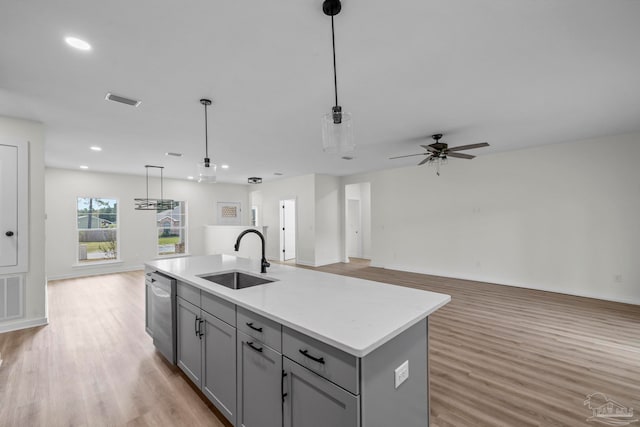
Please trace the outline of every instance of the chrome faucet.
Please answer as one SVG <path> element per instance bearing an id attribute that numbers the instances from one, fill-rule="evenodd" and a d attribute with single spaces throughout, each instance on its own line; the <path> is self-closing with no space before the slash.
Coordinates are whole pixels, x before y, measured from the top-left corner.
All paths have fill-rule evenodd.
<path id="1" fill-rule="evenodd" d="M 266 260 L 265 253 L 265 239 L 263 235 L 260 231 L 253 229 L 247 229 L 242 232 L 237 238 L 234 248 L 237 253 L 240 247 L 240 241 L 246 234 L 251 233 L 255 233 L 260 237 L 262 245 L 261 271 L 261 273 L 267 273 L 266 267 L 270 267 L 270 263 Z"/>

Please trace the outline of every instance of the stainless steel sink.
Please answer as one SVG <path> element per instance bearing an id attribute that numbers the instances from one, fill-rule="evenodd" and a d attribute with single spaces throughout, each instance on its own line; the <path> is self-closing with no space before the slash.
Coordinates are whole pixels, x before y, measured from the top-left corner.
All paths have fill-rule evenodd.
<path id="1" fill-rule="evenodd" d="M 229 272 L 198 276 L 204 279 L 223 286 L 233 289 L 242 289 L 273 282 L 276 280 L 256 276 L 238 271 L 231 271 Z"/>

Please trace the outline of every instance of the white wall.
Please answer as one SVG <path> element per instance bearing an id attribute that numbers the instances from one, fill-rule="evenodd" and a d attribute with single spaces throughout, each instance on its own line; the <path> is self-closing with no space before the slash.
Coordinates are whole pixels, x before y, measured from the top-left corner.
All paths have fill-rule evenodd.
<path id="1" fill-rule="evenodd" d="M 25 276 L 25 297 L 24 318 L 4 322 L 0 322 L 0 332 L 47 323 L 46 304 L 45 253 L 43 242 L 45 234 L 44 204 L 44 128 L 40 123 L 19 119 L 0 117 L 0 143 L 12 144 L 18 141 L 29 141 L 29 250 L 28 271 Z"/>
<path id="2" fill-rule="evenodd" d="M 340 178 L 326 175 L 315 175 L 315 221 L 316 225 L 315 256 L 315 266 L 330 264 L 342 261 L 343 257 L 342 253 L 343 249 L 341 244 L 342 240 L 342 218 L 343 207 L 341 185 Z"/>
<path id="3" fill-rule="evenodd" d="M 134 198 L 143 198 L 146 194 L 146 180 L 144 176 L 110 174 L 47 168 L 46 179 L 47 239 L 46 243 L 47 261 L 47 274 L 49 279 L 115 272 L 140 268 L 145 261 L 156 259 L 157 231 L 155 221 L 155 211 L 138 211 L 134 209 Z M 77 266 L 76 199 L 83 196 L 115 198 L 119 199 L 120 263 L 89 266 Z M 250 212 L 248 186 L 228 184 L 199 184 L 191 181 L 164 179 L 164 197 L 187 202 L 188 218 L 188 252 L 192 255 L 205 254 L 205 225 L 216 224 L 217 202 L 241 202 L 243 224 L 248 224 Z M 159 188 L 159 179 L 150 179 L 150 197 L 159 197 L 154 191 Z"/>
<path id="4" fill-rule="evenodd" d="M 279 204 L 280 200 L 296 199 L 297 221 L 297 228 L 296 232 L 297 240 L 296 252 L 297 262 L 301 264 L 315 265 L 315 175 L 305 175 L 300 177 L 287 178 L 260 184 L 258 189 L 253 190 L 258 192 L 253 195 L 254 204 L 260 203 L 259 208 L 261 220 L 260 226 L 268 226 L 266 251 L 268 260 L 279 260 L 279 237 L 280 219 L 279 212 L 281 208 Z"/>
<path id="5" fill-rule="evenodd" d="M 481 156 L 471 161 L 453 159 L 442 168 L 440 177 L 429 167 L 408 167 L 343 178 L 343 184 L 371 181 L 372 196 L 372 265 L 381 267 L 483 281 L 640 304 L 640 270 L 636 264 L 640 249 L 640 227 L 638 221 L 640 210 L 640 134 L 544 146 L 531 149 Z"/>

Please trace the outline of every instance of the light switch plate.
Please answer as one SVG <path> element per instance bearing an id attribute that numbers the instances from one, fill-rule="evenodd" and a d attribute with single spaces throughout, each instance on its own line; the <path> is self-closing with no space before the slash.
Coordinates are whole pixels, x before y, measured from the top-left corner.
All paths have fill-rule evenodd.
<path id="1" fill-rule="evenodd" d="M 402 383 L 408 379 L 409 375 L 409 364 L 408 360 L 403 363 L 397 368 L 395 370 L 395 388 L 397 389 Z"/>

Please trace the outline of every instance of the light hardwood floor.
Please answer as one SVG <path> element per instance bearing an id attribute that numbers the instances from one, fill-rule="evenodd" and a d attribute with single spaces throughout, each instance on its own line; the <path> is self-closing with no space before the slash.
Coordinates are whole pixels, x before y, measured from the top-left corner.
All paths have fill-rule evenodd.
<path id="1" fill-rule="evenodd" d="M 355 260 L 349 264 L 335 264 L 318 270 L 451 294 L 453 301 L 430 317 L 431 419 L 433 426 L 586 426 L 590 411 L 582 404 L 588 394 L 599 391 L 640 413 L 640 307 L 536 291 L 373 268 Z M 0 352 L 4 361 L 0 369 L 0 426 L 82 426 L 119 425 L 143 426 L 204 425 L 220 427 L 224 425 L 178 370 L 167 365 L 154 350 L 150 339 L 144 331 L 144 281 L 142 271 L 51 282 L 48 287 L 50 325 L 0 335 Z"/>

